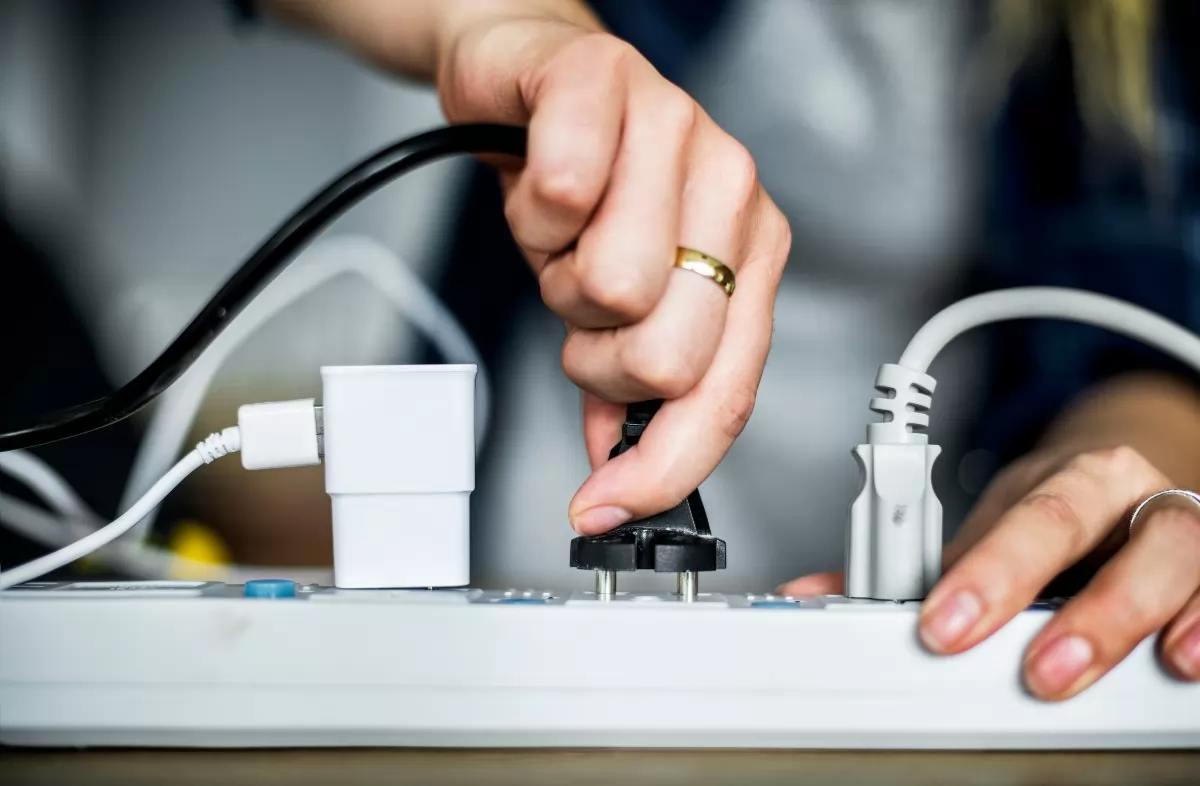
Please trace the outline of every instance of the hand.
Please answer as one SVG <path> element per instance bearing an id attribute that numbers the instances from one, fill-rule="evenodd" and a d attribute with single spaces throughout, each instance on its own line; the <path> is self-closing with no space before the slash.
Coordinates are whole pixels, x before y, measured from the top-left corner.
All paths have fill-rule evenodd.
<path id="1" fill-rule="evenodd" d="M 538 278 L 544 301 L 568 326 L 561 359 L 566 373 L 585 393 L 585 436 L 593 473 L 569 506 L 572 525 L 591 535 L 673 506 L 698 486 L 719 462 L 750 416 L 771 338 L 773 302 L 791 242 L 787 222 L 760 185 L 747 150 L 717 127 L 688 95 L 664 79 L 630 45 L 581 25 L 546 19 L 489 17 L 461 30 L 444 50 L 437 81 L 445 112 L 452 121 L 529 124 L 528 155 L 522 166 L 501 172 L 510 229 Z M 608 463 L 608 452 L 617 439 L 626 401 L 668 398 L 636 448 Z M 676 246 L 692 247 L 717 258 L 736 271 L 737 287 L 732 299 L 710 280 L 672 267 Z"/>
<path id="2" fill-rule="evenodd" d="M 700 485 L 724 455 L 751 415 L 771 337 L 774 297 L 791 244 L 788 224 L 761 186 L 749 152 L 719 128 L 687 94 L 667 81 L 631 46 L 607 34 L 581 2 L 563 0 L 269 0 L 279 16 L 341 39 L 365 58 L 393 72 L 435 80 L 446 116 L 453 122 L 495 122 L 528 126 L 529 140 L 525 162 L 499 162 L 510 229 L 538 279 L 544 301 L 568 326 L 561 359 L 566 373 L 584 392 L 585 438 L 593 473 L 570 504 L 569 515 L 576 530 L 590 535 L 674 506 Z M 668 398 L 635 448 L 608 463 L 606 455 L 618 438 L 625 402 Z M 736 290 L 731 299 L 709 279 L 672 267 L 678 245 L 714 256 L 736 272 Z"/>
<path id="3" fill-rule="evenodd" d="M 1075 435 L 1011 465 L 995 479 L 944 554 L 947 570 L 922 607 L 920 637 L 931 652 L 958 654 L 982 642 L 1040 595 L 1070 594 L 1074 585 L 1085 585 L 1036 636 L 1027 649 L 1022 673 L 1031 693 L 1048 700 L 1067 699 L 1088 687 L 1123 659 L 1142 640 L 1159 631 L 1162 664 L 1180 680 L 1200 681 L 1200 511 L 1189 505 L 1163 507 L 1140 519 L 1131 537 L 1127 526 L 1131 510 L 1149 495 L 1177 485 L 1134 448 L 1080 449 Z M 1189 441 L 1198 421 L 1194 401 L 1171 399 L 1158 389 L 1154 401 L 1157 413 L 1170 413 L 1151 432 L 1156 446 L 1171 441 L 1162 428 L 1171 423 Z M 800 578 L 781 587 L 780 593 L 805 595 L 843 592 L 841 574 L 829 573 Z M 1107 432 L 1097 417 L 1076 418 L 1072 435 Z M 1138 398 L 1138 403 L 1112 404 L 1124 414 L 1145 419 L 1149 401 Z"/>

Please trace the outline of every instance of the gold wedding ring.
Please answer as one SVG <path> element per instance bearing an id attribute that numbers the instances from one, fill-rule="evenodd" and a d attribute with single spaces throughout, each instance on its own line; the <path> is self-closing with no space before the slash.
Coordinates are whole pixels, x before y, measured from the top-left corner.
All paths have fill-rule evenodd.
<path id="1" fill-rule="evenodd" d="M 677 251 L 674 266 L 696 273 L 710 279 L 723 289 L 727 297 L 733 294 L 735 287 L 735 276 L 733 271 L 718 260 L 694 249 L 679 247 Z"/>

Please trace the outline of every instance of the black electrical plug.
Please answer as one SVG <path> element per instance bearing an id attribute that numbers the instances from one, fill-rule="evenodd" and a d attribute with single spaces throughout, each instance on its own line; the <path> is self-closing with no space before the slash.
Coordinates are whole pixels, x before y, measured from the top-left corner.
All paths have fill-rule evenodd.
<path id="1" fill-rule="evenodd" d="M 597 593 L 606 596 L 614 593 L 616 572 L 644 569 L 677 573 L 679 577 L 679 594 L 686 600 L 695 600 L 698 573 L 726 568 L 726 543 L 712 535 L 698 488 L 679 504 L 667 511 L 624 524 L 603 535 L 577 537 L 571 541 L 570 562 L 571 567 L 597 571 Z M 610 460 L 635 446 L 662 403 L 661 399 L 629 404 L 619 441 L 610 452 Z"/>

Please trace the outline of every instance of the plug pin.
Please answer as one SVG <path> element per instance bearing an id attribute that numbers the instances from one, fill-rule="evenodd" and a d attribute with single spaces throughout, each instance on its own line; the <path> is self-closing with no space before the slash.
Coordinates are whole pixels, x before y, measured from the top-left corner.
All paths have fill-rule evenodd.
<path id="1" fill-rule="evenodd" d="M 612 570 L 598 569 L 595 571 L 596 579 L 596 593 L 599 597 L 606 598 L 611 598 L 616 592 L 616 571 Z"/>
<path id="2" fill-rule="evenodd" d="M 684 571 L 677 574 L 677 593 L 683 601 L 689 603 L 693 602 L 697 599 L 698 591 L 698 573 L 695 571 Z"/>

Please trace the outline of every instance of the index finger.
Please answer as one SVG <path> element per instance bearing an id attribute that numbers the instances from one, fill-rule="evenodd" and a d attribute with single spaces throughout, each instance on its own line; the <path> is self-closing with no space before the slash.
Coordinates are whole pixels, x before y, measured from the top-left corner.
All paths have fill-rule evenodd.
<path id="1" fill-rule="evenodd" d="M 725 329 L 711 365 L 702 379 L 688 394 L 664 403 L 635 447 L 598 468 L 576 494 L 568 511 L 573 528 L 584 534 L 599 534 L 632 519 L 642 518 L 674 507 L 701 484 L 719 463 L 750 417 L 770 344 L 775 294 L 791 243 L 787 222 L 761 188 L 748 252 L 729 305 Z"/>
<path id="2" fill-rule="evenodd" d="M 533 111 L 529 123 L 527 153 L 520 176 L 506 178 L 511 184 L 505 210 L 516 241 L 527 254 L 536 257 L 534 269 L 539 273 L 547 258 L 561 252 L 577 240 L 606 190 L 621 138 L 628 77 L 596 78 L 596 68 L 607 74 L 629 70 L 627 47 L 601 35 L 567 50 L 551 68 L 530 87 L 529 101 Z"/>
<path id="3" fill-rule="evenodd" d="M 1113 531 L 1113 525 L 1140 499 L 1168 482 L 1154 467 L 1129 448 L 1118 448 L 1079 456 L 1059 472 L 1035 488 L 999 519 L 995 527 L 948 571 L 927 598 L 921 612 L 920 635 L 932 651 L 947 653 L 962 652 L 990 635 L 1028 605 L 1055 577 L 1091 552 Z"/>

